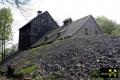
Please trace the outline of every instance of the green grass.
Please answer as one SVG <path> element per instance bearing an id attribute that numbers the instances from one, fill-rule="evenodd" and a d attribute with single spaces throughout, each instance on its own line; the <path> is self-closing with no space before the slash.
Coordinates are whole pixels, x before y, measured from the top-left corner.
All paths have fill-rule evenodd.
<path id="1" fill-rule="evenodd" d="M 37 66 L 35 65 L 31 65 L 33 66 L 27 67 L 23 69 L 22 68 L 22 72 L 21 70 L 22 74 L 29 74 L 37 70 Z"/>

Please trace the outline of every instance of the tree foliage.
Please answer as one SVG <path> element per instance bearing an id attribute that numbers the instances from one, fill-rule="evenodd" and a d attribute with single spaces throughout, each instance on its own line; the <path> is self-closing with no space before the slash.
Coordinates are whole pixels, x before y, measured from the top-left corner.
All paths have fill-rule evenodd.
<path id="1" fill-rule="evenodd" d="M 18 50 L 18 44 L 16 44 L 12 45 L 10 48 L 6 48 L 6 54 L 7 52 L 6 56 L 8 56 L 14 53 Z"/>
<path id="2" fill-rule="evenodd" d="M 119 23 L 116 27 L 116 29 L 112 31 L 112 34 L 116 35 L 120 35 L 120 27 Z"/>
<path id="3" fill-rule="evenodd" d="M 1 38 L 1 37 L 3 34 L 5 35 L 5 37 L 6 40 L 10 40 L 12 36 L 12 27 L 11 27 L 13 20 L 11 10 L 8 8 L 2 8 L 0 11 L 0 40 Z M 4 32 L 3 28 L 4 29 L 5 26 L 5 34 L 4 33 Z"/>
<path id="4" fill-rule="evenodd" d="M 117 25 L 114 21 L 110 20 L 103 16 L 99 16 L 101 17 L 97 17 L 96 20 L 98 24 L 101 28 L 104 33 L 107 34 L 112 34 L 112 32 L 116 29 Z"/>
<path id="5" fill-rule="evenodd" d="M 14 6 L 17 10 L 18 9 L 25 19 L 29 18 L 31 15 L 30 14 L 33 14 L 31 13 L 33 9 L 32 9 L 30 4 L 28 3 L 32 1 L 30 0 L 0 0 L 1 5 L 0 3 L 0 5 L 5 6 L 7 6 L 11 8 L 11 10 Z M 29 14 L 29 15 L 28 15 L 28 14 Z"/>
<path id="6" fill-rule="evenodd" d="M 16 44 L 12 45 L 10 48 L 6 48 L 5 50 L 6 54 L 6 57 L 14 53 L 18 50 L 18 44 Z M 0 62 L 2 57 L 3 56 L 0 55 Z M 0 54 L 1 54 L 2 54 L 1 50 L 0 49 Z"/>

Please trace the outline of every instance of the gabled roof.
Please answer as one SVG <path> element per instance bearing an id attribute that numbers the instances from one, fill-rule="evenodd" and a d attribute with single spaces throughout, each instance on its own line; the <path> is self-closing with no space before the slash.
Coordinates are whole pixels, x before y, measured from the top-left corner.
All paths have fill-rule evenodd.
<path id="1" fill-rule="evenodd" d="M 80 30 L 78 29 L 84 25 L 84 22 L 85 24 L 87 20 L 91 17 L 92 17 L 92 15 L 88 15 L 88 16 L 82 18 L 72 22 L 72 23 L 69 24 L 65 26 L 63 26 L 51 31 L 51 32 L 46 33 L 43 37 L 43 38 L 42 38 L 36 42 L 36 43 L 31 46 L 33 47 L 39 45 L 44 42 L 45 43 L 49 41 L 53 40 L 57 38 L 56 37 L 55 35 L 57 35 L 57 33 L 63 33 L 59 38 L 71 36 L 78 30 Z M 48 37 L 49 39 L 47 41 L 43 41 L 44 38 L 44 37 Z M 53 37 L 50 36 L 54 36 L 54 38 L 54 39 L 53 38 Z M 41 41 L 42 41 L 42 42 L 41 43 Z"/>
<path id="2" fill-rule="evenodd" d="M 33 21 L 37 19 L 37 18 L 43 16 L 41 15 L 49 14 L 50 15 L 48 11 L 46 11 L 38 15 L 27 23 L 22 27 L 19 29 L 19 30 L 25 27 Z M 56 25 L 58 25 L 57 22 Z"/>
<path id="3" fill-rule="evenodd" d="M 38 15 L 27 23 L 25 25 L 19 29 L 19 30 L 23 28 L 29 24 L 36 19 L 46 13 L 48 13 L 46 10 L 45 12 L 40 14 L 41 15 Z"/>
<path id="4" fill-rule="evenodd" d="M 87 16 L 82 18 L 72 22 L 72 23 L 65 26 L 59 27 L 61 28 L 56 29 L 51 32 L 50 32 L 45 36 L 51 36 L 49 35 L 55 34 L 61 32 L 59 33 L 64 32 L 65 32 L 64 35 L 60 36 L 63 37 L 70 36 L 74 33 L 81 27 L 82 27 L 82 25 L 93 15 L 89 15 Z"/>
<path id="5" fill-rule="evenodd" d="M 79 28 L 83 26 L 83 24 L 93 15 L 89 15 L 87 16 L 82 18 L 72 22 L 72 23 L 66 26 L 65 25 L 66 28 L 66 32 L 60 37 L 63 37 L 72 36 Z"/>

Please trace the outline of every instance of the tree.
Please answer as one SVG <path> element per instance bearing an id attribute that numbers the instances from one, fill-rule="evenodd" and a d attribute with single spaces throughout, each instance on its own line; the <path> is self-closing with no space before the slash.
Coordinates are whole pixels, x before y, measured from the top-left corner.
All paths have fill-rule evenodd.
<path id="1" fill-rule="evenodd" d="M 6 55 L 7 58 L 8 56 L 14 54 L 18 49 L 18 44 L 15 44 L 13 45 L 9 48 L 7 48 L 5 49 Z M 0 60 L 1 62 L 1 58 L 2 58 L 0 54 Z M 0 53 L 1 54 L 2 54 L 1 50 Z"/>
<path id="2" fill-rule="evenodd" d="M 2 61 L 5 57 L 5 45 L 6 45 L 8 41 L 12 39 L 12 27 L 11 27 L 13 20 L 11 10 L 8 8 L 2 8 L 0 11 L 0 49 L 2 52 Z M 4 51 L 4 55 L 3 53 Z"/>
<path id="3" fill-rule="evenodd" d="M 15 44 L 13 45 L 9 48 L 5 48 L 7 49 L 5 50 L 7 54 L 5 55 L 8 56 L 14 53 L 18 50 L 18 44 Z"/>
<path id="4" fill-rule="evenodd" d="M 112 33 L 116 28 L 117 25 L 114 21 L 110 20 L 103 16 L 99 17 L 97 17 L 96 20 L 98 24 L 101 28 L 105 34 L 112 34 Z"/>
<path id="5" fill-rule="evenodd" d="M 5 36 L 6 40 L 10 40 L 12 36 L 12 27 L 11 27 L 13 20 L 11 10 L 8 8 L 2 8 L 0 11 L 0 34 L 1 36 L 4 32 L 3 29 L 5 26 Z"/>
<path id="6" fill-rule="evenodd" d="M 10 51 L 11 54 L 16 52 L 18 49 L 18 44 L 15 44 L 11 46 Z"/>
<path id="7" fill-rule="evenodd" d="M 30 0 L 0 0 L 0 2 L 4 7 L 4 5 L 10 7 L 12 9 L 14 6 L 17 10 L 21 11 L 20 12 L 26 20 L 31 16 L 30 14 L 33 14 L 31 13 L 33 10 L 30 4 L 28 3 L 32 1 Z M 28 14 L 29 14 L 29 15 L 28 15 Z"/>
<path id="8" fill-rule="evenodd" d="M 116 27 L 116 29 L 112 31 L 112 34 L 116 35 L 120 35 L 120 27 L 119 23 Z"/>

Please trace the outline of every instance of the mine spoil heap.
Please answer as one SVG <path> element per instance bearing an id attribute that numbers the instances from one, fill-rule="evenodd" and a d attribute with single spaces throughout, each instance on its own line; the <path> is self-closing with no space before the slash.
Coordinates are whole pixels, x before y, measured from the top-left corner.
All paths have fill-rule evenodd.
<path id="1" fill-rule="evenodd" d="M 67 41 L 65 42 L 67 43 L 55 44 L 56 45 L 52 48 L 47 48 L 41 52 L 46 53 L 47 53 L 48 57 L 41 60 L 40 58 L 37 60 L 39 64 L 44 66 L 45 72 L 44 74 L 50 74 L 54 73 L 58 71 L 60 71 L 65 75 L 62 77 L 71 77 L 73 76 L 74 78 L 83 77 L 88 77 L 90 72 L 95 69 L 98 69 L 102 67 L 108 68 L 106 67 L 120 67 L 120 37 L 110 36 L 112 37 L 106 37 L 108 38 L 103 37 L 99 37 L 92 39 L 93 38 L 85 39 L 71 39 Z M 42 56 L 41 54 L 40 56 Z"/>
<path id="2" fill-rule="evenodd" d="M 58 74 L 62 76 L 59 78 L 62 78 L 66 80 L 69 78 L 79 79 L 84 77 L 88 77 L 90 72 L 95 69 L 98 69 L 102 67 L 120 67 L 120 37 L 114 36 L 100 36 L 102 37 L 90 38 L 82 38 L 72 39 L 68 38 L 63 40 L 58 40 L 53 43 L 46 46 L 42 48 L 40 47 L 35 50 L 34 49 L 34 56 L 33 53 L 32 55 L 33 51 L 28 50 L 23 52 L 18 56 L 9 62 L 6 63 L 7 65 L 13 63 L 11 64 L 16 64 L 17 67 L 23 67 L 29 65 L 21 62 L 25 60 L 27 61 L 27 60 L 31 62 L 28 64 L 30 64 L 34 63 L 38 65 L 40 69 L 37 71 L 40 71 L 36 74 L 39 75 L 46 77 L 52 74 Z M 24 54 L 24 55 L 20 55 L 22 54 Z"/>

